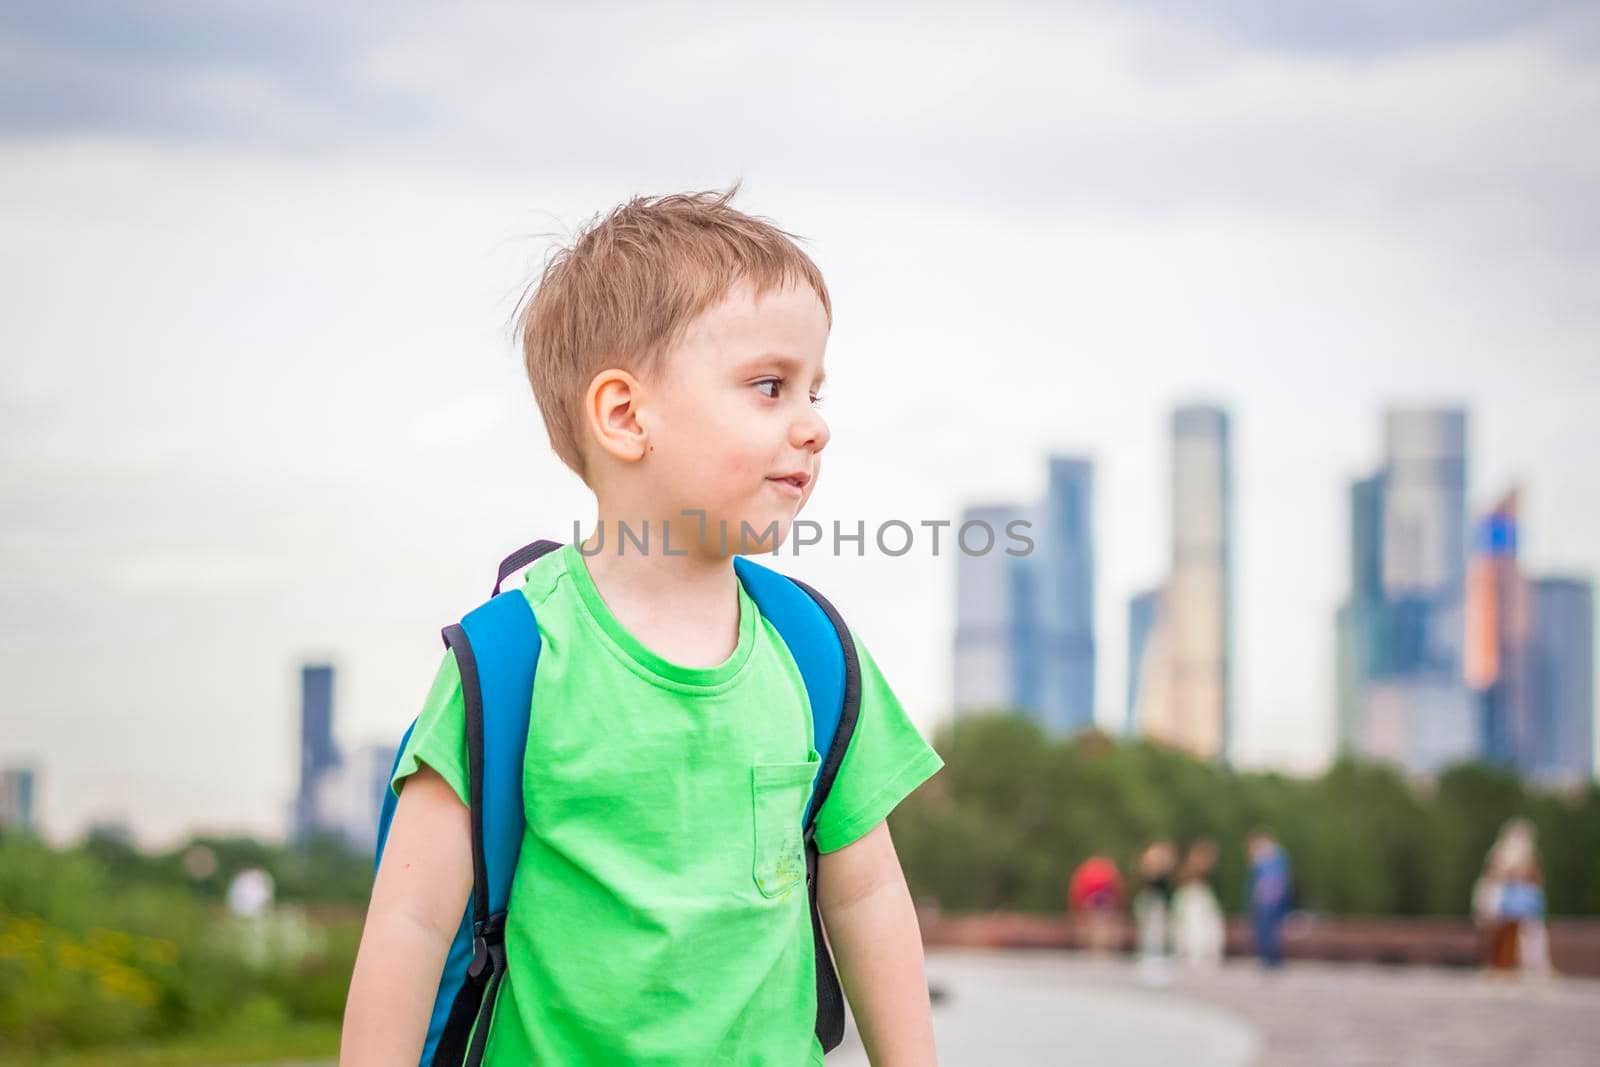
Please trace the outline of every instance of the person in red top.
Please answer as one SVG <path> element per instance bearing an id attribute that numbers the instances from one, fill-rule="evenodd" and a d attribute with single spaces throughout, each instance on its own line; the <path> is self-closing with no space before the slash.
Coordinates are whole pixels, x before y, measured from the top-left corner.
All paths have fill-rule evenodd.
<path id="1" fill-rule="evenodd" d="M 1115 864 L 1109 858 L 1094 856 L 1085 860 L 1072 874 L 1067 888 L 1067 905 L 1072 918 L 1076 944 L 1096 953 L 1108 953 L 1119 947 L 1121 936 L 1121 914 L 1124 897 L 1123 881 Z"/>

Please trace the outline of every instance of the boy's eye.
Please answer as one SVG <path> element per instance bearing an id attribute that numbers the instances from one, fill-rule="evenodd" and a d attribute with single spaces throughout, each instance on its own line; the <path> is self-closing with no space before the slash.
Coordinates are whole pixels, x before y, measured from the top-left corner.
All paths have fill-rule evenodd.
<path id="1" fill-rule="evenodd" d="M 757 389 L 763 390 L 763 395 L 776 400 L 783 384 L 783 379 L 777 378 L 768 378 L 754 383 Z M 820 406 L 825 399 L 820 395 L 814 393 L 810 395 L 810 400 L 813 406 Z M 766 391 L 767 387 L 771 388 L 770 392 Z"/>

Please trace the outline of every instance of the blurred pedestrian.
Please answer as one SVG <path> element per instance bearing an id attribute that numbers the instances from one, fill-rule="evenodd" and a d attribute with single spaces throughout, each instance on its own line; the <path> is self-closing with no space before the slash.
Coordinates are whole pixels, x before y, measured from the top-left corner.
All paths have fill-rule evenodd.
<path id="1" fill-rule="evenodd" d="M 1283 922 L 1292 907 L 1291 879 L 1288 857 L 1282 848 L 1268 831 L 1258 828 L 1249 834 L 1248 845 L 1250 860 L 1250 904 L 1256 951 L 1264 967 L 1274 970 L 1283 964 L 1285 955 L 1282 937 Z"/>
<path id="2" fill-rule="evenodd" d="M 1179 961 L 1191 967 L 1214 969 L 1220 965 L 1225 949 L 1225 928 L 1224 917 L 1215 893 L 1210 884 L 1210 877 L 1217 858 L 1217 845 L 1212 841 L 1203 839 L 1193 843 L 1188 849 L 1179 872 L 1179 884 L 1173 896 L 1172 921 L 1175 954 Z"/>
<path id="3" fill-rule="evenodd" d="M 1136 925 L 1140 976 L 1147 984 L 1160 985 L 1169 981 L 1168 960 L 1169 919 L 1174 888 L 1175 849 L 1169 841 L 1157 841 L 1148 845 L 1139 859 L 1140 888 L 1133 901 L 1133 913 Z"/>
<path id="4" fill-rule="evenodd" d="M 1544 975 L 1549 972 L 1548 940 L 1544 921 L 1545 899 L 1534 825 L 1525 818 L 1508 819 L 1487 855 L 1484 870 L 1473 890 L 1473 913 L 1481 931 L 1485 964 L 1492 970 Z"/>
<path id="5" fill-rule="evenodd" d="M 1508 920 L 1501 909 L 1502 897 L 1507 875 L 1499 861 L 1497 848 L 1492 847 L 1485 858 L 1484 867 L 1472 890 L 1472 913 L 1479 936 L 1479 953 L 1483 967 L 1490 971 L 1511 971 L 1517 966 L 1517 923 L 1513 920 Z"/>
<path id="6" fill-rule="evenodd" d="M 1536 855 L 1531 855 L 1520 865 L 1513 868 L 1502 892 L 1501 903 L 1503 914 L 1517 923 L 1517 946 L 1518 970 L 1525 975 L 1539 976 L 1549 973 L 1548 939 L 1544 918 L 1546 906 L 1541 873 Z"/>
<path id="7" fill-rule="evenodd" d="M 1072 916 L 1077 943 L 1093 954 L 1104 955 L 1120 947 L 1123 898 L 1123 883 L 1117 867 L 1109 858 L 1092 856 L 1079 865 L 1070 878 L 1067 895 L 1069 912 Z"/>

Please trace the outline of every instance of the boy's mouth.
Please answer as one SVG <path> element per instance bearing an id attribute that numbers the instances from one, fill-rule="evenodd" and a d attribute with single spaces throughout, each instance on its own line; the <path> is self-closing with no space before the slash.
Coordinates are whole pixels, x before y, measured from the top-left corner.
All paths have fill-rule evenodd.
<path id="1" fill-rule="evenodd" d="M 803 494 L 806 486 L 809 482 L 810 476 L 808 472 L 801 471 L 788 474 L 769 477 L 767 481 L 776 483 L 787 492 L 791 492 L 797 497 Z"/>

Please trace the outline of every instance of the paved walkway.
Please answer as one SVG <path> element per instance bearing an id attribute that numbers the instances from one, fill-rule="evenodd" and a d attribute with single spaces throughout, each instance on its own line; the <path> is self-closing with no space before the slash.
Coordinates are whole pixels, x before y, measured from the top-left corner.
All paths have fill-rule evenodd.
<path id="1" fill-rule="evenodd" d="M 1096 964 L 1068 954 L 1048 952 L 931 951 L 928 956 L 929 985 L 945 995 L 934 1004 L 934 1019 L 941 1064 L 951 1067 L 1009 1067 L 1013 1065 L 1084 1064 L 1102 1065 L 1181 1064 L 1185 1067 L 1248 1067 L 1258 1062 L 1263 1048 L 1258 1030 L 1237 1012 L 1180 996 L 1153 994 L 1138 985 L 1130 968 L 1119 960 Z M 868 1061 L 851 1021 L 843 1045 L 827 1057 L 830 1067 L 867 1067 Z"/>
<path id="2" fill-rule="evenodd" d="M 1600 1062 L 1600 981 L 1560 979 L 1539 983 L 1498 982 L 1471 972 L 1300 963 L 1270 977 L 1248 960 L 1230 964 L 1213 975 L 1176 974 L 1170 986 L 1153 989 L 1140 984 L 1136 970 L 1124 960 L 1095 961 L 1063 952 L 930 951 L 929 982 L 946 994 L 933 1008 L 941 1062 L 949 1067 L 1069 1064 L 1206 1067 L 1433 1067 L 1586 1067 Z M 867 1060 L 852 1026 L 843 1045 L 827 1058 L 836 1067 L 865 1067 Z"/>
<path id="3" fill-rule="evenodd" d="M 1251 961 L 1233 962 L 1211 975 L 1176 973 L 1170 985 L 1152 989 L 1140 983 L 1136 969 L 1124 959 L 1099 961 L 1061 952 L 935 950 L 928 954 L 929 983 L 944 994 L 934 1005 L 935 1025 L 943 1067 L 1017 1067 L 1061 1064 L 1121 1067 L 1504 1067 L 1590 1067 L 1600 1063 L 1600 980 L 1558 979 L 1535 983 L 1493 980 L 1472 972 L 1292 962 L 1283 973 L 1267 976 Z M 867 1067 L 868 1062 L 852 1024 L 841 1047 L 827 1057 L 829 1067 Z"/>

